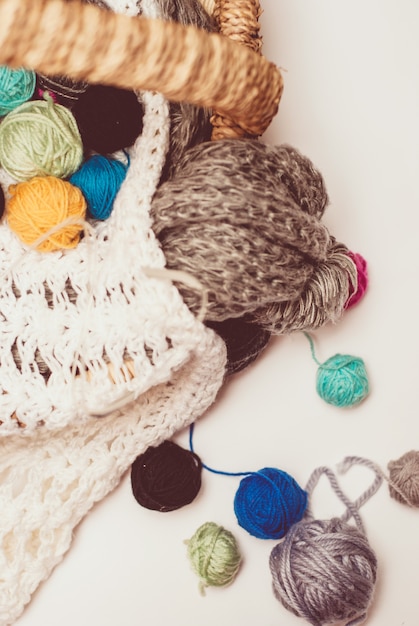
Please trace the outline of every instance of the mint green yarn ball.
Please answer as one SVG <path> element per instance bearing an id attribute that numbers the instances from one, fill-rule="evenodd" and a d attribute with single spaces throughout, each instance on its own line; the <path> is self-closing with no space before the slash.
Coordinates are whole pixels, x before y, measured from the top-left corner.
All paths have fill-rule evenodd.
<path id="1" fill-rule="evenodd" d="M 364 361 L 361 358 L 348 355 L 337 354 L 320 365 L 317 372 L 317 377 L 316 386 L 319 396 L 328 403 L 337 407 L 349 407 L 357 405 L 365 399 L 369 393 L 369 383 Z"/>
<path id="2" fill-rule="evenodd" d="M 6 115 L 11 111 L 31 98 L 34 92 L 36 83 L 36 75 L 34 71 L 21 68 L 13 69 L 6 66 L 0 66 L 0 117 Z"/>
<path id="3" fill-rule="evenodd" d="M 79 167 L 83 158 L 83 145 L 77 124 L 73 115 L 70 110 L 58 104 L 54 104 L 51 99 L 47 101 L 33 101 L 24 103 L 5 116 L 0 125 L 0 164 L 11 177 L 18 181 L 25 181 L 37 176 L 53 176 L 57 178 L 66 178 L 72 175 Z"/>
<path id="4" fill-rule="evenodd" d="M 188 548 L 188 556 L 194 570 L 200 579 L 200 584 L 201 592 L 204 593 L 205 587 L 210 586 L 222 587 L 232 583 L 236 576 L 240 567 L 242 559 L 236 540 L 231 532 L 218 525 L 213 522 L 206 522 L 198 528 L 190 540 L 186 541 Z"/>

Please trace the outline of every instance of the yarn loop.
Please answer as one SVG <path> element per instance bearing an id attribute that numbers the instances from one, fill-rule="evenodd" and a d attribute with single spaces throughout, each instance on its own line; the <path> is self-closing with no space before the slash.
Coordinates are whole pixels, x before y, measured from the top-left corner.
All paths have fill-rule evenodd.
<path id="1" fill-rule="evenodd" d="M 304 519 L 293 525 L 282 542 L 274 547 L 270 554 L 269 565 L 272 577 L 274 594 L 284 607 L 296 615 L 304 618 L 314 626 L 323 626 L 327 624 L 343 623 L 347 626 L 354 626 L 364 621 L 373 596 L 377 574 L 377 559 L 367 540 L 359 513 L 359 508 L 374 495 L 382 484 L 383 476 L 373 462 L 357 457 L 346 457 L 338 468 L 342 474 L 357 463 L 373 469 L 375 475 L 373 484 L 353 503 L 342 491 L 333 472 L 328 467 L 320 467 L 313 471 L 305 489 L 310 497 L 320 477 L 326 474 L 333 490 L 346 507 L 346 511 L 341 517 L 328 520 L 315 520 L 308 506 Z M 355 526 L 347 522 L 352 516 Z"/>
<path id="2" fill-rule="evenodd" d="M 201 475 L 202 465 L 198 456 L 170 441 L 166 441 L 156 447 L 151 447 L 134 461 L 131 471 L 131 483 L 133 494 L 138 503 L 145 508 L 162 512 L 174 511 L 188 504 L 194 500 L 201 487 Z"/>
<path id="3" fill-rule="evenodd" d="M 204 594 L 206 587 L 211 586 L 222 587 L 231 584 L 234 580 L 239 570 L 242 559 L 237 542 L 233 534 L 229 531 L 213 522 L 206 522 L 198 528 L 190 540 L 187 541 L 187 551 L 188 557 L 195 572 L 200 577 L 200 591 Z"/>
<path id="4" fill-rule="evenodd" d="M 272 468 L 264 468 L 242 479 L 234 499 L 234 509 L 239 525 L 255 537 L 263 539 L 279 539 L 285 536 L 291 526 L 302 519 L 307 503 L 307 494 L 290 475 L 283 471 Z"/>

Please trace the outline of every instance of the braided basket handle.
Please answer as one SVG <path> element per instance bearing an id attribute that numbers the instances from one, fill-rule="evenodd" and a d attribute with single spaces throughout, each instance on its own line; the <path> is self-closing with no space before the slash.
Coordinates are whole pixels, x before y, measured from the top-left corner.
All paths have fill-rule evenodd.
<path id="1" fill-rule="evenodd" d="M 216 110 L 219 115 L 229 118 L 248 135 L 261 135 L 269 125 L 277 111 L 283 87 L 281 74 L 274 65 L 252 50 L 221 34 L 208 33 L 194 27 L 139 16 L 134 18 L 102 10 L 96 6 L 83 4 L 77 0 L 0 0 L 0 64 L 15 67 L 25 67 L 49 75 L 66 75 L 75 80 L 86 80 L 93 83 L 112 84 L 126 89 L 158 91 L 170 100 L 187 102 Z"/>
<path id="2" fill-rule="evenodd" d="M 261 11 L 259 0 L 215 0 L 214 3 L 213 15 L 219 25 L 219 29 L 221 34 L 260 54 L 262 45 L 262 40 L 259 33 L 260 29 L 259 22 Z M 213 127 L 212 138 L 214 140 L 226 138 L 236 138 L 244 136 L 248 134 L 244 128 L 232 119 L 216 112 L 211 118 L 211 122 Z"/>

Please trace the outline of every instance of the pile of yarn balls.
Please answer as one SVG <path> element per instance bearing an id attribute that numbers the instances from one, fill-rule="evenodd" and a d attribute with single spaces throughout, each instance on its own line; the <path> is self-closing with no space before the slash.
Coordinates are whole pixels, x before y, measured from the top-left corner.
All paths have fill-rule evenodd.
<path id="1" fill-rule="evenodd" d="M 11 184 L 6 192 L 1 190 L 0 204 L 1 214 L 5 213 L 9 227 L 17 234 L 23 243 L 44 252 L 75 247 L 80 242 L 86 219 L 104 220 L 110 217 L 116 196 L 127 173 L 129 159 L 125 149 L 132 145 L 142 130 L 143 108 L 134 92 L 109 86 L 83 84 L 80 88 L 64 77 L 49 80 L 31 70 L 0 66 L 0 165 L 16 184 Z"/>

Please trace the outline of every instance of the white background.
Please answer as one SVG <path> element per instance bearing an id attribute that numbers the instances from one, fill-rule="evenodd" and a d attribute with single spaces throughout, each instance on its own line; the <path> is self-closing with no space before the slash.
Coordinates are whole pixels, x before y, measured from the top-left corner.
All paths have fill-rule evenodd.
<path id="1" fill-rule="evenodd" d="M 418 282 L 419 168 L 419 2 L 410 0 L 264 0 L 261 21 L 265 56 L 282 68 L 286 87 L 278 114 L 264 138 L 271 143 L 289 142 L 310 157 L 324 175 L 331 202 L 324 219 L 331 232 L 351 249 L 363 254 L 369 262 L 370 287 L 366 298 L 337 324 L 315 334 L 318 359 L 324 360 L 338 351 L 363 356 L 370 374 L 371 395 L 359 408 L 344 410 L 327 406 L 316 394 L 314 385 L 316 368 L 303 335 L 275 339 L 261 358 L 250 368 L 230 380 L 211 409 L 195 428 L 195 448 L 205 463 L 228 471 L 256 470 L 269 465 L 288 471 L 303 486 L 314 468 L 321 464 L 334 468 L 347 455 L 362 455 L 386 468 L 387 462 L 419 446 Z M 287 612 L 272 595 L 268 557 L 275 542 L 256 539 L 237 526 L 232 503 L 240 480 L 204 473 L 201 493 L 189 507 L 165 515 L 141 508 L 132 497 L 128 474 L 114 493 L 94 509 L 76 531 L 71 551 L 49 580 L 40 587 L 17 626 L 163 626 L 292 626 L 305 623 Z M 379 560 L 379 577 L 368 626 L 417 626 L 419 622 L 417 564 L 419 557 L 419 509 L 412 510 L 390 498 L 386 484 L 361 512 L 370 540 Z M 245 560 L 235 583 L 226 589 L 209 589 L 204 599 L 198 592 L 198 579 L 189 566 L 184 543 L 204 521 L 214 521 L 234 532 Z M 315 517 L 339 516 L 343 509 L 322 481 L 312 500 Z M 356 468 L 340 480 L 350 495 L 356 496 L 369 485 L 373 474 L 364 468 Z M 186 431 L 175 439 L 187 447 Z"/>

